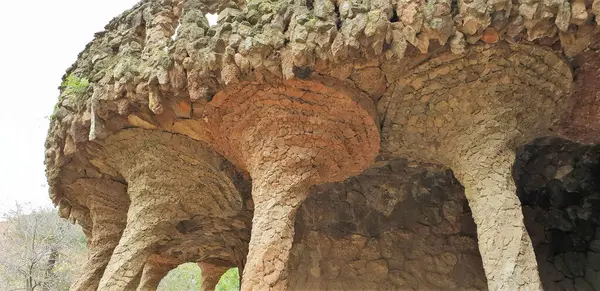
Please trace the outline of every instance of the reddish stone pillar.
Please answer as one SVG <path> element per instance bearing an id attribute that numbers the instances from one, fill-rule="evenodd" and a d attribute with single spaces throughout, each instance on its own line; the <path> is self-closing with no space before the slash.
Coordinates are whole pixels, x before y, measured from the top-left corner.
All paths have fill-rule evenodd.
<path id="1" fill-rule="evenodd" d="M 158 286 L 163 278 L 173 269 L 177 267 L 178 264 L 171 262 L 169 262 L 153 254 L 144 266 L 139 285 L 136 291 L 153 291 L 157 290 Z"/>
<path id="2" fill-rule="evenodd" d="M 379 150 L 379 132 L 374 120 L 371 101 L 367 96 L 347 89 L 345 85 L 337 85 L 336 81 L 323 79 L 318 82 L 294 80 L 273 84 L 242 84 L 218 93 L 207 106 L 204 119 L 208 122 L 216 147 L 229 159 L 250 173 L 253 180 L 252 193 L 254 204 L 254 214 L 248 258 L 243 273 L 242 290 L 282 290 L 287 288 L 287 265 L 294 234 L 294 222 L 296 210 L 306 197 L 310 186 L 317 184 L 342 180 L 350 176 L 358 174 L 372 163 Z"/>
<path id="3" fill-rule="evenodd" d="M 213 291 L 218 283 L 221 277 L 225 272 L 229 270 L 229 267 L 225 266 L 220 266 L 213 264 L 201 262 L 197 264 L 202 269 L 202 286 L 200 291 Z"/>

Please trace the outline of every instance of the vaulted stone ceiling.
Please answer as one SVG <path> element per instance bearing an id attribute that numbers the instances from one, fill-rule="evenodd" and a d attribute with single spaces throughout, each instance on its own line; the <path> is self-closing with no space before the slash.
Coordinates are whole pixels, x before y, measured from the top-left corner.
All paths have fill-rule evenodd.
<path id="1" fill-rule="evenodd" d="M 600 140 L 600 41 L 595 16 L 600 10 L 600 1 L 549 2 L 481 1 L 312 0 L 242 1 L 144 0 L 112 21 L 94 39 L 67 72 L 48 134 L 46 160 L 50 194 L 63 216 L 81 225 L 88 236 L 89 258 L 72 290 L 153 290 L 169 270 L 184 262 L 200 263 L 209 289 L 229 266 L 241 268 L 243 290 L 320 289 L 481 289 L 504 290 L 552 288 L 599 289 L 597 193 L 600 158 L 591 154 Z M 209 27 L 205 13 L 219 13 L 218 24 Z"/>

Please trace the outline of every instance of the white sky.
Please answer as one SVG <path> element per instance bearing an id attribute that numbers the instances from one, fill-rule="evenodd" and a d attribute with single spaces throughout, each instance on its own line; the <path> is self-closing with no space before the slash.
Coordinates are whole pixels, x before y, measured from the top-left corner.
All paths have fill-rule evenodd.
<path id="1" fill-rule="evenodd" d="M 139 0 L 18 0 L 16 1 L 2 1 L 0 21 L 0 214 L 14 207 L 15 203 L 28 204 L 35 207 L 51 205 L 46 184 L 44 162 L 44 144 L 49 122 L 48 117 L 52 112 L 59 95 L 58 88 L 62 76 L 68 67 L 76 60 L 77 56 L 93 38 L 94 33 L 102 30 L 110 20 L 136 4 Z M 209 15 L 209 23 L 216 23 L 216 15 Z"/>
<path id="2" fill-rule="evenodd" d="M 43 161 L 45 136 L 49 122 L 47 118 L 52 112 L 59 93 L 57 88 L 66 69 L 75 61 L 78 54 L 93 37 L 94 33 L 102 30 L 105 24 L 125 10 L 131 8 L 138 0 L 18 0 L 16 1 L 2 1 L 0 21 L 0 214 L 14 207 L 15 202 L 30 203 L 33 207 L 51 205 L 47 190 Z"/>

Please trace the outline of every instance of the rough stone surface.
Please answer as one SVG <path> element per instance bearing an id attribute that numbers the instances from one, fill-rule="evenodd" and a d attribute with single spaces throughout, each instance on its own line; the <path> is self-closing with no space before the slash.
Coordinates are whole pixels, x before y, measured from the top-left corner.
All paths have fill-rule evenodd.
<path id="1" fill-rule="evenodd" d="M 220 263 L 216 264 L 204 262 L 198 264 L 201 269 L 202 273 L 202 282 L 201 291 L 207 291 L 214 290 L 220 279 L 220 278 L 231 266 L 224 264 Z"/>
<path id="2" fill-rule="evenodd" d="M 549 166 L 515 173 L 512 166 L 531 163 L 516 151 L 538 137 L 560 137 L 584 144 L 600 143 L 600 39 L 596 16 L 600 11 L 600 1 L 519 1 L 305 0 L 205 1 L 197 0 L 144 0 L 111 21 L 82 52 L 74 65 L 67 70 L 46 142 L 46 168 L 51 197 L 62 216 L 82 226 L 88 238 L 89 259 L 72 290 L 152 290 L 166 270 L 184 262 L 241 268 L 243 290 L 320 289 L 449 289 L 535 290 L 548 286 L 581 290 L 598 288 L 598 238 L 589 234 L 595 211 L 594 195 L 549 208 L 528 196 L 532 189 L 553 189 L 554 199 L 565 199 L 557 180 L 570 192 L 592 191 L 584 181 L 598 173 L 570 175 L 586 162 L 559 163 L 545 148 L 532 147 Z M 530 214 L 545 217 L 537 225 L 552 225 L 549 237 L 530 223 Z M 558 244 L 561 251 L 550 256 L 553 268 L 547 268 L 544 248 Z M 582 150 L 579 145 L 565 147 L 565 155 L 574 160 Z M 218 24 L 209 26 L 205 13 L 218 13 Z M 575 250 L 565 249 L 568 245 L 586 245 Z"/>
<path id="3" fill-rule="evenodd" d="M 462 188 L 449 171 L 429 166 L 410 168 L 404 160 L 395 160 L 367 170 L 363 174 L 340 183 L 325 184 L 311 191 L 310 196 L 300 208 L 296 222 L 296 236 L 292 252 L 291 264 L 294 270 L 291 275 L 290 288 L 296 290 L 401 290 L 486 289 L 486 280 L 477 245 L 477 231 Z"/>
<path id="4" fill-rule="evenodd" d="M 584 146 L 559 139 L 542 139 L 519 150 L 519 161 L 515 166 L 515 179 L 519 185 L 518 194 L 522 203 L 526 226 L 531 236 L 537 259 L 543 285 L 546 290 L 596 290 L 600 287 L 597 274 L 600 269 L 600 214 L 597 209 L 600 205 L 600 148 L 596 146 Z"/>
<path id="5" fill-rule="evenodd" d="M 77 290 L 96 290 L 106 267 L 114 250 L 118 243 L 126 224 L 126 220 L 127 210 L 130 203 L 126 195 L 126 186 L 118 182 L 89 179 L 80 179 L 70 185 L 69 190 L 82 196 L 85 195 L 87 200 L 85 204 L 89 207 L 90 219 L 92 224 L 91 229 L 87 231 L 86 236 L 92 238 L 87 241 L 88 255 L 87 261 L 81 269 L 82 273 L 77 281 L 73 283 L 72 289 Z"/>
<path id="6" fill-rule="evenodd" d="M 139 285 L 137 286 L 137 290 L 142 291 L 148 291 L 157 290 L 158 287 L 162 278 L 166 276 L 170 270 L 171 270 L 177 267 L 167 259 L 166 260 L 159 256 L 154 255 L 148 258 L 144 266 L 143 271 L 141 275 Z"/>
<path id="7" fill-rule="evenodd" d="M 384 148 L 393 156 L 409 156 L 414 159 L 435 162 L 452 168 L 463 185 L 479 230 L 479 242 L 490 289 L 514 289 L 523 288 L 534 289 L 538 287 L 535 258 L 522 218 L 510 169 L 515 159 L 514 144 L 521 144 L 533 137 L 550 134 L 552 125 L 556 123 L 559 115 L 568 105 L 565 97 L 570 91 L 571 73 L 567 65 L 550 52 L 530 46 L 511 46 L 505 49 L 498 45 L 490 48 L 483 46 L 472 49 L 466 56 L 445 55 L 432 59 L 409 73 L 408 77 L 399 81 L 391 93 L 383 98 L 379 105 L 380 110 L 385 112 L 383 136 Z"/>

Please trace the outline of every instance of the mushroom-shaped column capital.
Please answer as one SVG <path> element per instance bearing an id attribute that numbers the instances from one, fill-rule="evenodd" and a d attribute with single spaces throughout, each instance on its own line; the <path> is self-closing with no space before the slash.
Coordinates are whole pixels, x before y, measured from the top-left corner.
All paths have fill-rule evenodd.
<path id="1" fill-rule="evenodd" d="M 243 276 L 242 290 L 286 289 L 286 269 L 294 232 L 294 219 L 296 210 L 306 197 L 310 186 L 317 184 L 342 180 L 350 176 L 358 174 L 373 162 L 379 150 L 379 134 L 371 98 L 330 79 L 294 80 L 275 83 L 249 83 L 231 87 L 218 93 L 207 106 L 204 119 L 212 130 L 214 142 L 224 155 L 249 172 L 253 179 L 252 192 L 255 207 L 249 253 Z"/>

